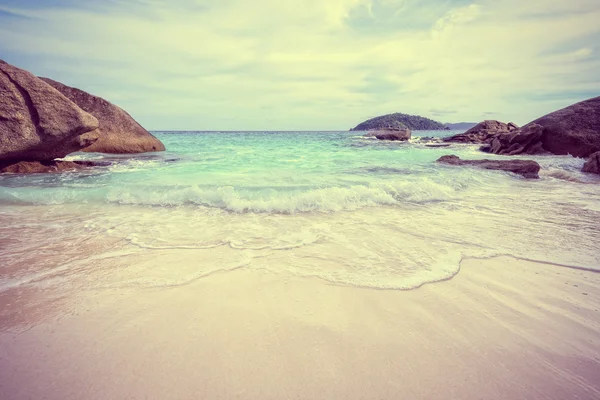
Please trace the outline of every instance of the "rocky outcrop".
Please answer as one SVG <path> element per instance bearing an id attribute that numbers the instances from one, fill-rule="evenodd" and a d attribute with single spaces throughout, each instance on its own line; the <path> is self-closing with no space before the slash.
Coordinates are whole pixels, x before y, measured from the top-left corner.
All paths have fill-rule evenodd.
<path id="1" fill-rule="evenodd" d="M 95 131 L 99 125 L 96 118 L 82 110 L 75 104 L 51 86 L 30 73 L 0 60 L 0 162 L 4 164 L 20 161 L 47 161 L 58 158 L 91 145 L 99 138 Z"/>
<path id="2" fill-rule="evenodd" d="M 544 149 L 554 154 L 570 154 L 576 157 L 587 157 L 600 150 L 600 96 L 574 104 L 570 106 L 546 115 L 526 125 L 537 124 L 543 127 L 542 144 Z"/>
<path id="3" fill-rule="evenodd" d="M 541 141 L 543 132 L 541 126 L 536 124 L 530 124 L 520 130 L 516 124 L 512 123 L 507 124 L 496 120 L 486 120 L 464 133 L 460 134 L 444 139 L 445 142 L 452 142 L 476 144 L 484 144 L 480 149 L 481 151 L 502 155 L 509 155 L 526 154 L 531 155 L 545 152 Z"/>
<path id="4" fill-rule="evenodd" d="M 448 128 L 441 123 L 424 117 L 411 115 L 400 113 L 394 113 L 381 116 L 370 119 L 362 123 L 351 129 L 351 131 L 364 131 L 386 129 L 396 129 L 405 127 L 411 130 L 445 130 Z"/>
<path id="5" fill-rule="evenodd" d="M 374 137 L 379 140 L 398 141 L 408 141 L 411 137 L 411 132 L 408 128 L 404 127 L 398 127 L 400 128 L 393 129 L 387 128 L 389 129 L 373 130 L 365 135 L 367 137 Z"/>
<path id="6" fill-rule="evenodd" d="M 481 150 L 499 154 L 511 155 L 520 154 L 537 154 L 545 152 L 561 155 L 569 154 L 578 157 L 587 157 L 600 150 L 600 97 L 596 97 L 575 104 L 544 116 L 526 125 L 520 129 L 514 124 L 504 124 L 498 121 L 484 121 L 463 134 L 456 135 L 443 140 L 447 142 L 474 143 L 486 144 L 489 146 L 482 146 Z"/>
<path id="7" fill-rule="evenodd" d="M 458 157 L 454 155 L 446 155 L 438 159 L 437 162 L 451 165 L 464 166 L 473 166 L 486 169 L 506 171 L 521 175 L 526 178 L 533 179 L 539 178 L 540 165 L 536 162 L 531 160 L 518 160 L 514 159 L 508 160 L 462 160 Z"/>
<path id="8" fill-rule="evenodd" d="M 600 151 L 592 154 L 589 158 L 585 163 L 582 169 L 582 172 L 600 174 Z"/>
<path id="9" fill-rule="evenodd" d="M 507 124 L 496 120 L 485 120 L 464 133 L 445 138 L 444 139 L 445 142 L 480 144 L 489 143 L 497 136 L 507 134 L 518 130 L 518 126 L 512 122 Z"/>
<path id="10" fill-rule="evenodd" d="M 537 124 L 529 124 L 523 128 L 514 130 L 510 132 L 498 134 L 493 137 L 490 143 L 483 146 L 479 149 L 485 152 L 502 155 L 511 155 L 524 154 L 531 155 L 544 153 L 543 145 L 541 141 L 543 134 L 543 128 Z"/>
<path id="11" fill-rule="evenodd" d="M 164 146 L 160 141 L 141 126 L 126 112 L 117 106 L 101 98 L 80 90 L 46 78 L 41 78 L 76 104 L 83 110 L 97 118 L 99 125 L 97 132 L 99 139 L 82 151 L 120 154 L 131 153 L 139 153 L 165 150 Z"/>
<path id="12" fill-rule="evenodd" d="M 38 173 L 61 172 L 77 170 L 97 165 L 96 163 L 88 161 L 65 161 L 54 160 L 50 161 L 24 161 L 8 164 L 0 164 L 0 173 L 19 173 L 23 174 Z"/>

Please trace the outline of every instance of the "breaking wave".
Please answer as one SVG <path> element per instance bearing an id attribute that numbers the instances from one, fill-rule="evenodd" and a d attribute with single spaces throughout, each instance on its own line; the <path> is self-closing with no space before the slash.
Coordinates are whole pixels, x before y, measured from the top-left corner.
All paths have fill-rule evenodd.
<path id="1" fill-rule="evenodd" d="M 405 202 L 414 203 L 423 203 L 449 200 L 457 197 L 457 187 L 442 184 L 429 180 L 423 179 L 418 182 L 396 182 L 362 185 L 294 189 L 237 187 L 229 186 L 210 187 L 198 185 L 186 186 L 137 186 L 104 188 L 106 187 L 87 188 L 79 186 L 77 191 L 66 187 L 34 188 L 28 190 L 23 188 L 7 189 L 0 193 L 0 202 L 7 204 L 32 204 L 41 205 L 83 203 L 106 203 L 148 206 L 173 207 L 194 205 L 221 209 L 239 213 L 249 212 L 264 213 L 289 213 L 349 211 L 382 205 L 394 205 Z"/>

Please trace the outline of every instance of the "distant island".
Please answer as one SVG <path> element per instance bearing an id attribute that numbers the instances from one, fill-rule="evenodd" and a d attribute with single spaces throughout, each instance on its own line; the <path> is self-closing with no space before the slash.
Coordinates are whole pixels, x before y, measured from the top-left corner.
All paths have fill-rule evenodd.
<path id="1" fill-rule="evenodd" d="M 449 128 L 445 125 L 439 122 L 424 117 L 399 113 L 394 113 L 373 118 L 361 123 L 350 131 L 363 131 L 387 129 L 400 129 L 407 128 L 411 130 L 448 130 Z"/>
<path id="2" fill-rule="evenodd" d="M 458 123 L 446 123 L 445 126 L 446 126 L 451 130 L 463 130 L 465 131 L 474 127 L 478 124 L 474 122 L 460 122 Z"/>

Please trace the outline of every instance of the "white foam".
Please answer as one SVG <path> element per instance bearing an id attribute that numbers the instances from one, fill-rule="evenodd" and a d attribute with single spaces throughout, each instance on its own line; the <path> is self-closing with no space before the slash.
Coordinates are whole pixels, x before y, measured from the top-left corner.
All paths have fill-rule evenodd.
<path id="1" fill-rule="evenodd" d="M 441 184 L 425 178 L 417 182 L 394 182 L 369 185 L 357 185 L 346 187 L 329 187 L 295 191 L 271 189 L 255 191 L 227 186 L 213 188 L 197 186 L 149 189 L 124 188 L 112 189 L 106 196 L 107 202 L 132 205 L 171 206 L 194 205 L 212 207 L 240 213 L 247 212 L 280 213 L 324 212 L 348 211 L 381 205 L 393 205 L 403 202 L 443 201 L 455 197 L 456 191 L 453 187 Z"/>

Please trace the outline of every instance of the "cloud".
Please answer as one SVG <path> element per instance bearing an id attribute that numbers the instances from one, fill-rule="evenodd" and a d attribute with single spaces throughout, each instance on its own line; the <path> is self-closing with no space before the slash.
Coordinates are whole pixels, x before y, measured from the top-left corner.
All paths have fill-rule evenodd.
<path id="1" fill-rule="evenodd" d="M 532 0 L 525 3 L 520 0 L 329 0 L 221 0 L 113 0 L 102 2 L 0 0 L 0 55 L 14 64 L 103 96 L 127 109 L 149 129 L 346 129 L 368 116 L 397 112 L 439 117 L 450 109 L 455 120 L 480 120 L 492 109 L 497 118 L 525 122 L 594 93 L 600 94 L 598 44 L 600 40 L 600 7 L 596 0 Z"/>
<path id="2" fill-rule="evenodd" d="M 458 112 L 457 110 L 441 109 L 430 109 L 429 112 L 431 115 L 436 116 L 446 116 L 454 114 L 457 114 Z"/>
<path id="3" fill-rule="evenodd" d="M 574 60 L 581 60 L 589 58 L 593 53 L 593 49 L 589 48 L 590 47 L 586 47 L 577 50 L 567 55 L 570 57 Z"/>
<path id="4" fill-rule="evenodd" d="M 470 5 L 453 9 L 448 12 L 441 18 L 436 21 L 434 28 L 434 32 L 438 34 L 453 28 L 454 26 L 466 24 L 478 18 L 481 14 L 481 7 L 477 4 L 470 4 Z"/>

